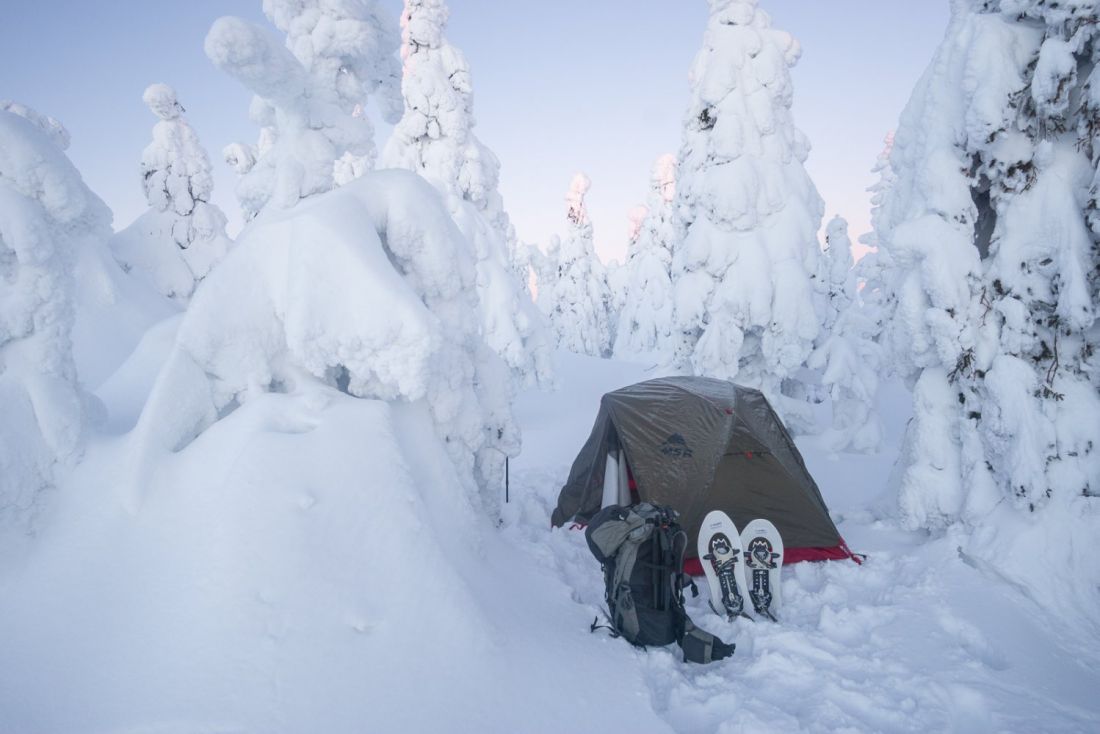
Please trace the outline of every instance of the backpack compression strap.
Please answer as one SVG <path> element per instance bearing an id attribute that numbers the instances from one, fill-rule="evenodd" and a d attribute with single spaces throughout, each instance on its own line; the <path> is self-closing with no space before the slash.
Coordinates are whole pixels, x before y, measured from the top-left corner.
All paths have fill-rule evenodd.
<path id="1" fill-rule="evenodd" d="M 735 648 L 735 644 L 726 644 L 713 635 L 695 626 L 693 622 L 684 614 L 684 633 L 679 641 L 685 662 L 708 663 L 720 660 L 733 655 Z"/>
<path id="2" fill-rule="evenodd" d="M 678 571 L 683 569 L 683 558 L 687 542 L 686 532 L 679 530 L 673 540 L 673 558 L 677 571 L 670 575 L 673 583 L 672 596 L 678 612 L 682 617 L 683 630 L 678 640 L 685 662 L 693 662 L 703 664 L 721 660 L 734 654 L 735 644 L 727 644 L 712 634 L 695 626 L 684 607 L 682 574 Z"/>

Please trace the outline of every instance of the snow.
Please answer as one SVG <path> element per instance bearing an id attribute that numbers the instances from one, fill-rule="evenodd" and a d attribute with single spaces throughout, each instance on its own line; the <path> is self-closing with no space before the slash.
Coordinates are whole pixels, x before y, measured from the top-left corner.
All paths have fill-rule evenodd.
<path id="1" fill-rule="evenodd" d="M 956 3 L 945 38 L 903 114 L 890 155 L 891 178 L 881 194 L 875 220 L 880 263 L 874 290 L 897 294 L 879 301 L 887 369 L 914 385 L 914 417 L 902 453 L 900 507 L 909 528 L 953 528 L 963 533 L 962 552 L 1007 580 L 1024 585 L 1037 575 L 1031 564 L 1016 562 L 1039 548 L 1049 548 L 1046 584 L 1076 589 L 1071 601 L 1059 594 L 1039 597 L 1052 611 L 1074 614 L 1100 603 L 1100 577 L 1092 561 L 1075 550 L 1091 543 L 1098 526 L 1088 501 L 1100 476 L 1100 373 L 1096 364 L 1098 284 L 1087 263 L 1095 267 L 1096 237 L 1090 226 L 1089 195 L 1096 179 L 1097 161 L 1090 136 L 1090 110 L 1086 88 L 1078 73 L 1079 59 L 1096 52 L 1095 5 L 1030 2 L 1001 3 L 998 8 L 977 1 Z"/>
<path id="2" fill-rule="evenodd" d="M 225 233 L 226 216 L 211 200 L 213 185 L 212 170 L 208 156 L 183 114 L 184 110 L 171 86 L 159 83 L 148 86 L 143 96 L 146 105 L 160 119 L 153 130 L 153 140 L 142 154 L 141 181 L 150 209 L 129 226 L 114 236 L 110 246 L 116 258 L 125 269 L 143 277 L 161 294 L 185 304 L 196 286 L 225 255 L 231 243 Z"/>
<path id="3" fill-rule="evenodd" d="M 734 658 L 708 667 L 683 663 L 674 648 L 641 650 L 587 629 L 602 604 L 602 576 L 579 531 L 550 530 L 547 517 L 574 453 L 585 440 L 602 392 L 649 376 L 641 366 L 562 353 L 558 357 L 560 393 L 524 392 L 516 406 L 527 447 L 513 462 L 511 496 L 496 530 L 466 494 L 425 404 L 355 398 L 313 380 L 248 400 L 177 453 L 158 456 L 141 505 L 130 509 L 122 496 L 132 437 L 98 436 L 65 488 L 67 497 L 27 561 L 0 569 L 0 622 L 21 634 L 0 636 L 0 724 L 26 734 L 55 731 L 362 731 L 363 722 L 389 730 L 560 731 L 563 725 L 589 730 L 720 732 L 781 729 L 789 731 L 1090 730 L 1100 714 L 1094 695 L 1100 660 L 1097 630 L 1050 618 L 1032 596 L 1042 587 L 1010 584 L 976 559 L 958 554 L 959 536 L 906 533 L 882 507 L 892 455 L 831 459 L 804 441 L 802 448 L 843 534 L 869 561 L 802 564 L 784 570 L 782 623 L 727 623 L 693 599 L 688 609 L 696 623 L 738 645 Z M 156 330 L 119 375 L 138 394 L 165 357 L 162 344 L 176 328 L 171 320 Z M 906 393 L 895 386 L 882 406 L 890 446 L 896 446 L 906 418 Z M 102 393 L 112 414 L 131 398 L 120 384 Z"/>
<path id="4" fill-rule="evenodd" d="M 383 166 L 412 170 L 430 181 L 442 193 L 453 218 L 477 252 L 478 288 L 483 332 L 490 347 L 508 364 L 519 382 L 549 384 L 551 340 L 546 324 L 527 296 L 525 279 L 517 278 L 513 264 L 516 246 L 515 234 L 498 189 L 500 162 L 474 133 L 473 92 L 469 67 L 461 51 L 448 43 L 444 35 L 448 11 L 442 0 L 409 0 L 403 14 L 401 55 L 405 65 L 401 86 L 405 110 L 384 150 Z"/>
<path id="5" fill-rule="evenodd" d="M 538 278 L 538 305 L 546 316 L 560 348 L 580 354 L 607 356 L 610 352 L 613 337 L 611 305 L 613 296 L 608 281 L 607 269 L 595 253 L 592 226 L 584 200 L 591 186 L 591 180 L 584 173 L 578 173 L 572 178 L 566 197 L 567 233 L 564 240 L 554 239 L 547 253 L 535 267 Z"/>
<path id="6" fill-rule="evenodd" d="M 685 119 L 679 162 L 676 211 L 679 233 L 673 249 L 670 274 L 674 289 L 676 347 L 672 364 L 690 373 L 738 381 L 762 390 L 795 432 L 810 431 L 810 408 L 806 405 L 803 372 L 822 325 L 811 295 L 820 252 L 816 238 L 824 204 L 803 166 L 810 150 L 807 139 L 794 125 L 791 110 L 793 91 L 790 69 L 798 60 L 801 47 L 788 33 L 771 28 L 770 19 L 754 0 L 713 0 L 704 41 L 691 69 L 691 97 Z"/>
<path id="7" fill-rule="evenodd" d="M 16 103 L 0 102 L 0 283 L 0 414 L 5 418 L 0 424 L 0 545 L 10 551 L 9 541 L 33 530 L 50 491 L 65 468 L 72 466 L 81 454 L 89 414 L 95 411 L 80 384 L 73 346 L 77 307 L 76 265 L 86 257 L 84 251 L 103 247 L 110 230 L 111 213 L 99 198 L 89 190 L 64 152 L 70 138 L 61 123 Z"/>
<path id="8" fill-rule="evenodd" d="M 286 46 L 281 46 L 264 27 L 230 16 L 217 19 L 206 36 L 203 49 L 213 63 L 255 93 L 249 114 L 261 129 L 257 146 L 235 143 L 224 150 L 225 157 L 240 175 L 236 193 L 248 220 L 270 204 L 277 210 L 294 206 L 298 201 L 352 180 L 373 166 L 375 156 L 374 129 L 365 111 L 369 96 L 374 95 L 386 120 L 395 121 L 400 108 L 397 98 L 396 37 L 384 11 L 374 0 L 331 2 L 324 0 L 265 0 L 264 12 L 279 29 L 287 33 Z"/>
<path id="9" fill-rule="evenodd" d="M 674 210 L 677 164 L 674 156 L 665 153 L 656 160 L 651 177 L 647 207 L 639 207 L 641 219 L 620 278 L 623 282 L 621 301 L 617 308 L 618 318 L 613 352 L 624 359 L 637 354 L 670 362 L 676 347 L 678 335 L 674 331 L 674 296 L 670 272 L 673 245 L 677 236 Z"/>
<path id="10" fill-rule="evenodd" d="M 628 260 L 608 271 L 594 255 L 586 175 L 575 176 L 566 199 L 567 235 L 542 251 L 518 242 L 499 193 L 500 162 L 474 134 L 471 69 L 445 36 L 445 0 L 405 0 L 400 96 L 395 29 L 376 0 L 264 0 L 264 13 L 287 41 L 236 17 L 219 19 L 206 37 L 207 56 L 252 91 L 258 142 L 225 147 L 249 223 L 230 249 L 221 213 L 209 206 L 211 167 L 171 87 L 154 83 L 143 97 L 157 121 L 140 165 L 150 210 L 112 238 L 110 213 L 65 155 L 70 135 L 58 121 L 15 102 L 0 102 L 0 729 L 4 734 L 407 731 L 872 732 L 1094 731 L 1100 728 L 1100 584 L 1098 288 L 1100 61 L 1095 0 L 955 0 L 945 38 L 875 166 L 872 252 L 854 264 L 845 220 L 830 221 L 824 253 L 814 240 L 823 206 L 803 167 L 810 145 L 793 124 L 790 70 L 801 49 L 753 0 L 712 0 L 680 155 L 655 162 L 646 206 L 632 211 Z M 762 385 L 792 422 L 829 427 L 796 439 L 840 533 L 865 562 L 801 563 L 783 570 L 781 621 L 730 622 L 708 610 L 705 594 L 687 601 L 694 623 L 738 647 L 732 658 L 707 666 L 684 663 L 676 647 L 640 650 L 589 627 L 604 609 L 602 573 L 579 531 L 549 527 L 558 492 L 607 391 L 684 369 Z M 370 101 L 397 127 L 383 157 L 403 170 L 375 171 Z M 549 350 L 525 286 L 530 271 L 560 347 Z"/>
<path id="11" fill-rule="evenodd" d="M 475 463 L 480 486 L 497 485 L 504 458 L 517 452 L 519 439 L 511 418 L 503 362 L 489 350 L 478 328 L 475 253 L 450 219 L 437 193 L 423 179 L 402 171 L 373 172 L 288 213 L 259 220 L 243 234 L 231 254 L 201 287 L 180 325 L 177 344 L 156 383 L 136 429 L 135 452 L 145 460 L 160 451 L 179 451 L 223 415 L 257 395 L 289 389 L 304 379 L 316 379 L 360 397 L 426 402 L 438 431 L 468 488 L 473 486 Z M 138 498 L 145 493 L 139 468 L 134 492 Z"/>

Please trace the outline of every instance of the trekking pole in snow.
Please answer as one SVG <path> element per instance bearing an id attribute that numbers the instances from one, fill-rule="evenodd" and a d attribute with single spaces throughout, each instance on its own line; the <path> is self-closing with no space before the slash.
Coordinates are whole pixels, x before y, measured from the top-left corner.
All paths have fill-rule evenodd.
<path id="1" fill-rule="evenodd" d="M 505 502 L 509 504 L 510 498 L 510 480 L 509 461 L 509 457 L 506 456 L 506 461 L 505 468 L 506 466 L 505 487 Z"/>

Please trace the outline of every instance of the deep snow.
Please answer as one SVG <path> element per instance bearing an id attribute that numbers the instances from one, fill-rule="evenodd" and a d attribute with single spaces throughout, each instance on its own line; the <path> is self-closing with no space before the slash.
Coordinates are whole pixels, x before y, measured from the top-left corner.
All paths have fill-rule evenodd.
<path id="1" fill-rule="evenodd" d="M 178 453 L 160 458 L 136 505 L 127 499 L 127 434 L 96 436 L 29 556 L 0 569 L 0 732 L 126 732 L 131 733 L 437 731 L 535 732 L 948 731 L 1091 731 L 1100 723 L 1100 644 L 1088 625 L 1050 617 L 1021 590 L 961 559 L 955 539 L 905 532 L 888 516 L 891 455 L 829 457 L 803 440 L 807 460 L 850 546 L 870 556 L 864 566 L 843 562 L 795 565 L 784 572 L 782 623 L 728 623 L 706 610 L 702 596 L 689 604 L 695 622 L 739 646 L 733 659 L 709 666 L 684 664 L 675 648 L 641 651 L 587 628 L 603 602 L 601 575 L 579 532 L 549 529 L 549 512 L 573 455 L 588 434 L 600 393 L 654 375 L 642 365 L 559 354 L 559 393 L 523 393 L 516 409 L 525 431 L 525 451 L 512 463 L 511 500 L 496 528 L 466 500 L 424 405 L 356 399 L 315 382 L 249 400 Z M 150 388 L 180 319 L 171 318 L 153 329 L 98 395 L 111 413 L 107 425 L 120 434 L 136 420 L 136 395 Z M 907 415 L 887 393 L 887 446 L 896 447 Z"/>

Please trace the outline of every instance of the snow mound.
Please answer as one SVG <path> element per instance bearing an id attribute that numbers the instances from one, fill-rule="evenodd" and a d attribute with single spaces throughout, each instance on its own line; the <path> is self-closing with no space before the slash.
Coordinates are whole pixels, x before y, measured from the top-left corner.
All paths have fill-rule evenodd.
<path id="1" fill-rule="evenodd" d="M 147 449 L 178 451 L 224 415 L 258 394 L 290 390 L 307 375 L 359 397 L 425 402 L 461 476 L 471 481 L 476 456 L 484 461 L 485 426 L 509 411 L 492 376 L 500 361 L 484 343 L 478 328 L 474 253 L 458 231 L 435 190 L 418 176 L 402 171 L 376 172 L 284 213 L 264 218 L 245 231 L 231 254 L 200 288 L 180 327 L 176 346 L 156 383 L 137 428 L 137 440 Z"/>

